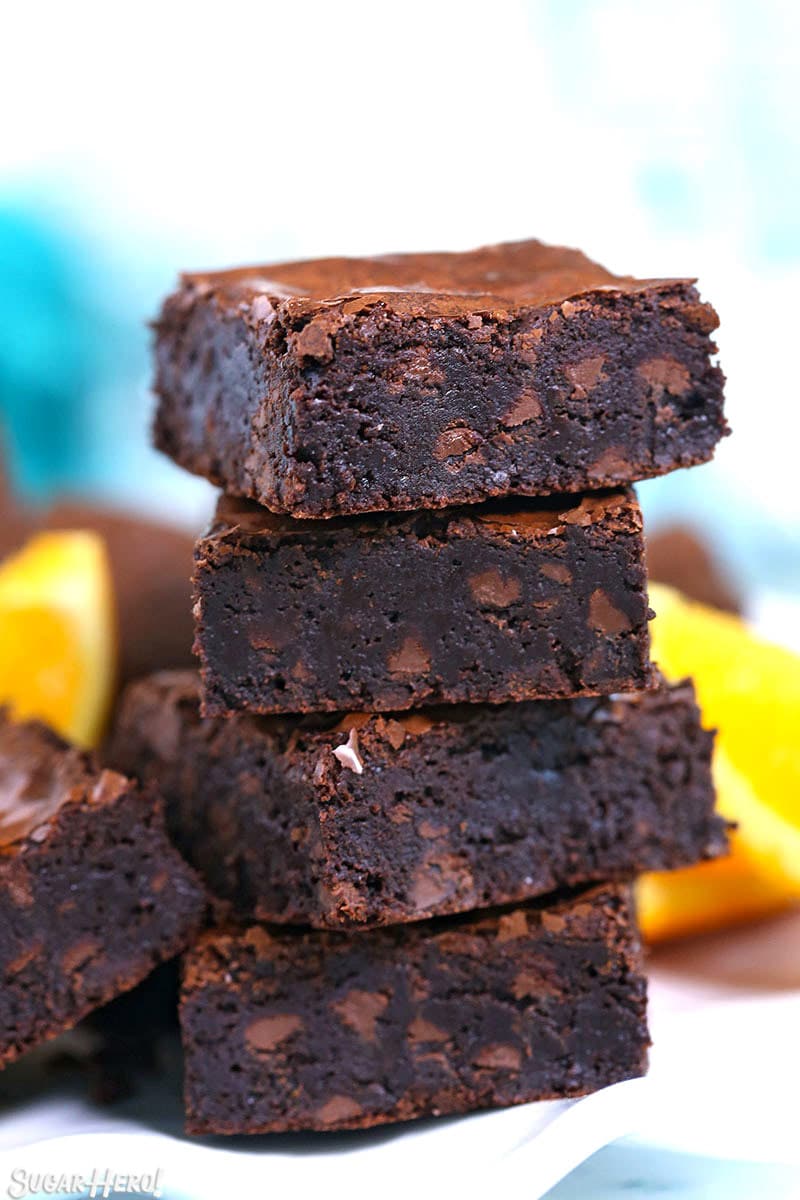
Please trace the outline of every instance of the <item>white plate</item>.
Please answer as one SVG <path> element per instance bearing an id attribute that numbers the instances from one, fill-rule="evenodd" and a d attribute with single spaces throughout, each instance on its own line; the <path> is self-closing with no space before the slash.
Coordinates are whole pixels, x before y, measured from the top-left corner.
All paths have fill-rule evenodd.
<path id="1" fill-rule="evenodd" d="M 700 938 L 662 950 L 652 962 L 650 1022 L 654 1042 L 649 1079 L 652 1104 L 638 1127 L 639 1139 L 651 1145 L 717 1157 L 800 1164 L 800 911 L 733 932 Z"/>

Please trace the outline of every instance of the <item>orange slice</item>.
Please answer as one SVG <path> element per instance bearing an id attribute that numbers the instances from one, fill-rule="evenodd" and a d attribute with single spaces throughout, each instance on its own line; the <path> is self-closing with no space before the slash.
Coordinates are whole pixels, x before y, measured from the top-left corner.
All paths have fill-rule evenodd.
<path id="1" fill-rule="evenodd" d="M 115 654 L 113 589 L 103 540 L 90 532 L 60 532 L 39 534 L 0 566 L 0 704 L 8 705 L 15 718 L 39 718 L 70 741 L 82 746 L 94 746 L 101 736 L 113 694 Z"/>
<path id="2" fill-rule="evenodd" d="M 797 865 L 800 861 L 800 830 L 783 820 L 759 800 L 746 778 L 732 767 L 724 752 L 718 749 L 714 758 L 714 775 L 719 810 L 730 819 L 739 820 L 740 828 L 731 834 L 731 853 L 724 858 L 671 872 L 648 873 L 639 879 L 636 886 L 638 915 L 643 936 L 649 942 L 654 943 L 762 918 L 784 910 L 790 906 L 798 892 Z"/>
<path id="3" fill-rule="evenodd" d="M 693 676 L 705 724 L 719 729 L 713 767 L 720 811 L 738 824 L 729 858 L 670 873 L 644 876 L 637 886 L 640 917 L 644 934 L 651 942 L 711 929 L 778 912 L 800 898 L 800 656 L 760 639 L 738 618 L 691 602 L 671 589 L 652 584 L 649 598 L 658 615 L 652 625 L 653 657 L 669 679 Z"/>

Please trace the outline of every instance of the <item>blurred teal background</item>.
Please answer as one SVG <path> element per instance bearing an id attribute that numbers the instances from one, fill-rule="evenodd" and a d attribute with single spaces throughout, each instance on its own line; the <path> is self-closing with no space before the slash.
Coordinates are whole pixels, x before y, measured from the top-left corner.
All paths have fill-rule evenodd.
<path id="1" fill-rule="evenodd" d="M 743 582 L 776 596 L 800 592 L 800 502 L 796 485 L 798 416 L 795 315 L 800 274 L 800 10 L 794 3 L 678 0 L 667 7 L 617 0 L 455 3 L 255 5 L 232 0 L 223 7 L 81 4 L 49 9 L 45 37 L 38 8 L 20 6 L 6 25 L 8 49 L 0 90 L 6 122 L 0 149 L 0 426 L 16 488 L 38 502 L 69 488 L 196 524 L 210 507 L 210 490 L 149 450 L 148 321 L 179 270 L 308 255 L 469 246 L 528 235 L 579 246 L 615 270 L 643 275 L 692 274 L 722 315 L 719 341 L 733 431 L 712 465 L 644 485 L 640 493 L 652 524 L 683 517 L 706 530 Z"/>

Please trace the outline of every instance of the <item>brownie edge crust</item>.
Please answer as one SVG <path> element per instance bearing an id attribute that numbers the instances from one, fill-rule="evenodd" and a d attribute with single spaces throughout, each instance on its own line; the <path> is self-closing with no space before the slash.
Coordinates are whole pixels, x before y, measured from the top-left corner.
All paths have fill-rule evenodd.
<path id="1" fill-rule="evenodd" d="M 249 1134 L 297 1130 L 334 1131 L 582 1094 L 644 1073 L 647 1064 L 646 985 L 629 889 L 609 885 L 548 903 L 355 934 L 287 933 L 257 925 L 242 933 L 207 933 L 185 958 L 180 1014 L 185 1060 L 186 1128 L 191 1133 Z"/>
<path id="2" fill-rule="evenodd" d="M 717 313 L 700 299 L 691 279 L 640 280 L 614 275 L 576 251 L 530 240 L 459 254 L 422 254 L 281 264 L 185 276 L 178 291 L 166 300 L 156 326 L 156 445 L 181 465 L 235 494 L 252 498 L 274 511 L 317 518 L 339 514 L 469 504 L 500 496 L 564 493 L 621 485 L 708 460 L 727 428 L 722 408 L 723 374 L 712 361 Z"/>

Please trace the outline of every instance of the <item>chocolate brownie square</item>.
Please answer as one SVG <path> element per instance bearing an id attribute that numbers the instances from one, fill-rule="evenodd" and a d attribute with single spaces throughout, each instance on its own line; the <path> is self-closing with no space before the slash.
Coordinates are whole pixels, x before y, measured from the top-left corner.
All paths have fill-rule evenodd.
<path id="1" fill-rule="evenodd" d="M 0 995 L 0 1065 L 11 1061 L 27 1050 L 69 1028 L 94 1009 L 134 986 L 160 963 L 181 952 L 200 927 L 205 911 L 205 894 L 197 878 L 169 842 L 161 805 L 151 790 L 143 790 L 118 773 L 98 768 L 91 756 L 66 746 L 57 736 L 36 723 L 15 724 L 0 711 L 0 971 L 4 980 Z"/>
<path id="2" fill-rule="evenodd" d="M 274 511 L 309 517 L 474 503 L 497 496 L 574 492 L 624 484 L 708 460 L 727 429 L 722 409 L 723 375 L 712 362 L 717 316 L 688 279 L 642 280 L 612 274 L 579 252 L 530 240 L 457 254 L 416 254 L 289 263 L 183 276 L 178 292 L 167 299 L 156 326 L 156 444 L 183 467 L 207 477 L 230 493 L 255 499 Z"/>
<path id="3" fill-rule="evenodd" d="M 185 958 L 181 1008 L 187 1128 L 192 1133 L 250 1134 L 273 1131 L 349 1129 L 551 1098 L 574 1097 L 645 1072 L 647 1059 L 646 987 L 629 890 L 621 886 L 606 885 L 568 898 L 499 911 L 352 934 L 278 931 L 257 925 L 242 933 L 208 932 Z"/>
<path id="4" fill-rule="evenodd" d="M 723 852 L 726 825 L 715 813 L 710 764 L 713 735 L 703 730 L 691 684 L 662 685 L 659 690 L 609 698 L 445 707 L 391 715 L 201 718 L 198 676 L 188 673 L 163 673 L 133 684 L 125 694 L 109 752 L 111 763 L 161 788 L 173 839 L 213 892 L 230 904 L 237 917 L 330 928 L 395 923 L 523 900 L 560 888 L 686 865 Z"/>
<path id="5" fill-rule="evenodd" d="M 315 521 L 278 517 L 251 503 L 223 497 L 210 531 L 197 543 L 195 577 L 195 649 L 201 660 L 205 712 L 395 711 L 427 704 L 521 700 L 634 690 L 650 686 L 648 610 L 641 516 L 633 491 L 539 500 L 496 501 L 477 507 Z"/>

